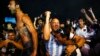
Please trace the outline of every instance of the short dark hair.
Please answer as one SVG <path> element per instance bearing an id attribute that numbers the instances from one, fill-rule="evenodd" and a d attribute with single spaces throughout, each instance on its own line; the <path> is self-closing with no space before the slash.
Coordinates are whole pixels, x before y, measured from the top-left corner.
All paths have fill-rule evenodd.
<path id="1" fill-rule="evenodd" d="M 9 0 L 11 1 L 15 1 L 16 5 L 19 4 L 18 0 Z"/>
<path id="2" fill-rule="evenodd" d="M 82 19 L 85 23 L 85 19 L 81 16 L 77 18 L 79 19 L 78 20 Z"/>
<path id="3" fill-rule="evenodd" d="M 14 30 L 7 30 L 8 33 L 12 33 L 16 34 L 16 31 Z"/>

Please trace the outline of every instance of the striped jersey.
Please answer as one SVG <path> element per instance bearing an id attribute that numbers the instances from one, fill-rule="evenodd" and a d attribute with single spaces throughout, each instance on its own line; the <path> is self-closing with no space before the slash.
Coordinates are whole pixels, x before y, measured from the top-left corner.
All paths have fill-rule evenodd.
<path id="1" fill-rule="evenodd" d="M 61 44 L 56 40 L 55 39 L 54 35 L 51 34 L 50 37 L 49 41 L 46 43 L 46 49 L 48 52 L 50 56 L 61 56 L 62 53 L 64 49 L 64 46 Z"/>

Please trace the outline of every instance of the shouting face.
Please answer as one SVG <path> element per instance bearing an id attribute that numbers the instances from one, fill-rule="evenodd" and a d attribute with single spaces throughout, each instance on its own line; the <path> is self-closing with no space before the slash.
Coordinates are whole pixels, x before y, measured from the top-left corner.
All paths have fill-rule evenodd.
<path id="1" fill-rule="evenodd" d="M 60 23 L 58 19 L 56 18 L 54 18 L 51 22 L 51 27 L 53 31 L 55 31 L 59 29 L 60 27 Z"/>

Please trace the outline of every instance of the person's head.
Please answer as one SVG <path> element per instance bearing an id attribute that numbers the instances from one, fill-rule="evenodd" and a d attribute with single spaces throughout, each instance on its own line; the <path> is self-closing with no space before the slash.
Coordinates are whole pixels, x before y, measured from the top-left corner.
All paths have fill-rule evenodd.
<path id="1" fill-rule="evenodd" d="M 80 27 L 83 27 L 85 23 L 86 22 L 82 19 L 84 18 L 79 18 L 78 22 Z"/>
<path id="2" fill-rule="evenodd" d="M 60 26 L 62 28 L 66 27 L 65 26 L 64 23 L 61 23 Z"/>
<path id="3" fill-rule="evenodd" d="M 15 13 L 16 8 L 19 8 L 19 4 L 17 4 L 15 0 L 10 0 L 9 5 L 8 3 L 8 7 L 11 12 L 11 13 Z"/>
<path id="4" fill-rule="evenodd" d="M 8 39 L 13 40 L 15 40 L 16 35 L 14 30 L 8 30 Z"/>
<path id="5" fill-rule="evenodd" d="M 55 31 L 59 29 L 60 29 L 60 23 L 58 19 L 59 18 L 53 18 L 51 21 L 51 27 L 53 31 Z"/>
<path id="6" fill-rule="evenodd" d="M 39 25 L 42 25 L 43 23 L 42 19 L 39 19 L 38 22 Z"/>
<path id="7" fill-rule="evenodd" d="M 66 19 L 66 25 L 69 25 L 70 23 L 70 19 Z"/>

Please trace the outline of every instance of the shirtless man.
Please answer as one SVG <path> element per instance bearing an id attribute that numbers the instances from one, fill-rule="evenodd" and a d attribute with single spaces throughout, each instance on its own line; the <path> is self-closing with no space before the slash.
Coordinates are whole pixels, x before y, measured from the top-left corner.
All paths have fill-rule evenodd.
<path id="1" fill-rule="evenodd" d="M 11 11 L 11 12 L 15 13 L 16 17 L 16 22 L 17 20 L 16 25 L 16 26 L 20 35 L 23 42 L 23 44 L 25 47 L 24 46 L 25 50 L 24 56 L 28 56 L 26 55 L 30 56 L 28 55 L 35 56 L 36 56 L 37 52 L 37 45 L 38 45 L 37 41 L 38 43 L 37 38 L 37 33 L 33 25 L 32 26 L 32 22 L 29 16 L 23 13 L 21 9 L 20 8 L 19 4 L 16 4 L 15 0 L 10 0 L 10 2 L 8 6 L 8 7 Z M 30 46 L 32 46 L 32 53 L 28 52 L 28 54 L 26 54 L 27 52 L 28 49 L 29 51 Z M 28 33 L 28 31 L 31 35 L 31 38 Z M 30 40 L 31 42 L 32 41 L 32 45 L 30 44 Z M 29 47 L 27 47 L 28 45 Z M 31 39 L 32 39 L 32 40 L 31 40 Z"/>

